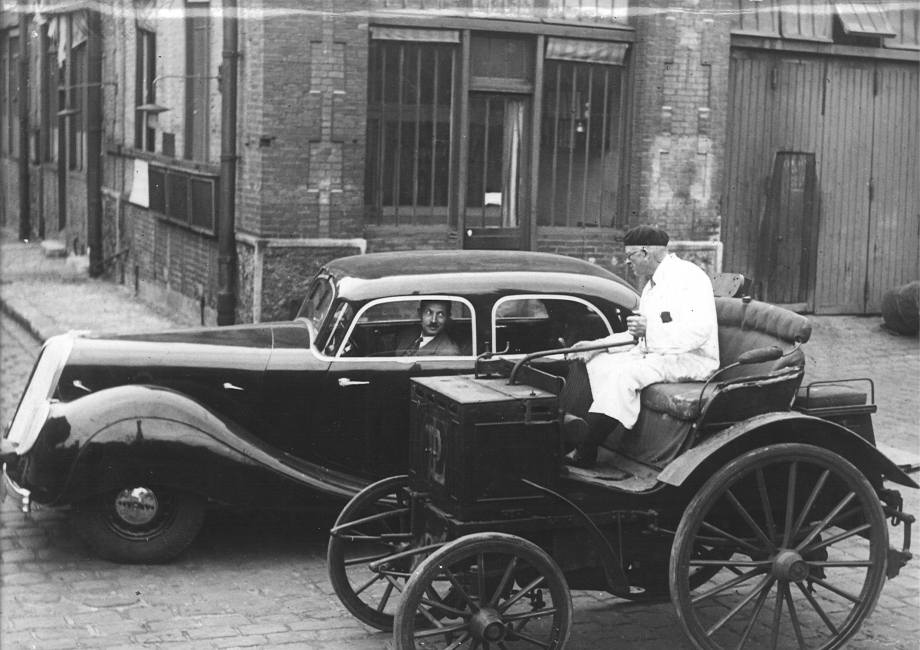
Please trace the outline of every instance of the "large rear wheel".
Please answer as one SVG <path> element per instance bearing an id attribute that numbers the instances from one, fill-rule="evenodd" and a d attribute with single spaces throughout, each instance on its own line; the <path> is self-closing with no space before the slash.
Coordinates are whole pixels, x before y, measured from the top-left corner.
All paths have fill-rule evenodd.
<path id="1" fill-rule="evenodd" d="M 828 450 L 804 444 L 779 444 L 745 453 L 717 472 L 691 501 L 677 530 L 670 563 L 671 596 L 681 625 L 696 648 L 706 650 L 785 648 L 800 650 L 836 650 L 847 643 L 874 609 L 885 580 L 888 543 L 887 526 L 879 499 L 866 478 L 847 460 Z M 712 574 L 702 584 L 690 579 L 702 569 Z"/>

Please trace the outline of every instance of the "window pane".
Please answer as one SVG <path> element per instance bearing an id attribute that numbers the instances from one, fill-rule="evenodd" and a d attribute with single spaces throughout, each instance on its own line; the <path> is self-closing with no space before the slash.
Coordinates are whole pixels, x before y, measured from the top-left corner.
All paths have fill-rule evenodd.
<path id="1" fill-rule="evenodd" d="M 539 179 L 537 190 L 538 223 L 542 225 L 571 226 L 611 226 L 620 223 L 616 213 L 618 201 L 623 67 L 548 60 L 545 64 Z"/>
<path id="2" fill-rule="evenodd" d="M 509 354 L 524 354 L 567 347 L 578 341 L 599 339 L 608 336 L 612 333 L 606 320 L 597 309 L 586 303 L 567 298 L 519 297 L 500 301 L 496 306 L 493 327 L 496 351 L 508 349 Z"/>
<path id="3" fill-rule="evenodd" d="M 215 211 L 214 199 L 216 183 L 210 179 L 191 178 L 192 200 L 192 206 L 191 225 L 213 231 L 215 227 Z"/>
<path id="4" fill-rule="evenodd" d="M 183 223 L 188 223 L 188 175 L 176 172 L 168 172 L 166 177 L 167 183 L 167 194 L 168 200 L 167 211 L 167 215 L 172 218 Z"/>
<path id="5" fill-rule="evenodd" d="M 413 224 L 446 223 L 447 215 L 450 146 L 452 73 L 456 46 L 430 43 L 375 41 L 370 45 L 368 87 L 367 152 L 365 175 L 365 202 L 373 222 L 392 224 Z"/>
<path id="6" fill-rule="evenodd" d="M 349 335 L 350 346 L 343 351 L 344 356 L 388 357 L 401 356 L 467 356 L 472 354 L 472 320 L 470 307 L 462 301 L 436 297 L 429 299 L 410 298 L 403 300 L 388 300 L 370 305 L 361 313 Z"/>
<path id="7" fill-rule="evenodd" d="M 161 169 L 150 166 L 148 169 L 149 191 L 149 208 L 162 214 L 166 214 L 165 171 Z"/>

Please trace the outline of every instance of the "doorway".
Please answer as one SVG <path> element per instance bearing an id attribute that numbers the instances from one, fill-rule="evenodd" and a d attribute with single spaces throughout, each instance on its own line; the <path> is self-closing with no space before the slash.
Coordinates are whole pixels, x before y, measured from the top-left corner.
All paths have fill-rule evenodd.
<path id="1" fill-rule="evenodd" d="M 520 249 L 522 242 L 522 225 L 528 194 L 527 179 L 530 167 L 526 133 L 530 133 L 531 98 L 519 95 L 484 93 L 471 93 L 469 103 L 469 148 L 467 162 L 467 191 L 464 212 L 464 248 Z"/>

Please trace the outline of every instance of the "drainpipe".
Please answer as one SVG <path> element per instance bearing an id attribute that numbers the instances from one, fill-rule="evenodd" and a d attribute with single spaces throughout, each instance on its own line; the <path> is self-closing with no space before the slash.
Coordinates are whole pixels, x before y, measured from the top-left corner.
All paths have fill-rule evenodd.
<path id="1" fill-rule="evenodd" d="M 222 99 L 222 126 L 220 188 L 218 238 L 218 270 L 217 325 L 232 325 L 235 321 L 235 306 L 236 298 L 234 289 L 235 243 L 235 197 L 237 150 L 236 144 L 237 116 L 238 20 L 236 0 L 223 0 L 223 57 L 221 69 Z"/>
<path id="2" fill-rule="evenodd" d="M 101 184 L 102 180 L 102 57 L 102 21 L 100 11 L 91 8 L 87 13 L 87 78 L 86 127 L 87 131 L 86 162 L 87 239 L 89 251 L 89 276 L 96 277 L 103 273 L 102 202 Z"/>
<path id="3" fill-rule="evenodd" d="M 23 1 L 19 22 L 19 113 L 18 117 L 20 126 L 19 137 L 19 193 L 20 197 L 19 234 L 19 240 L 27 240 L 31 238 L 31 215 L 29 156 L 30 152 L 29 133 L 29 41 L 30 37 L 29 18 Z"/>

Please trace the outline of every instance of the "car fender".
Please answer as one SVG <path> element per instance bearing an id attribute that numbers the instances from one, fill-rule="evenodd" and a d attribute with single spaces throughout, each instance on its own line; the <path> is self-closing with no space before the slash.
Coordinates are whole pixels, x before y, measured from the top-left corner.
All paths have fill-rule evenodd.
<path id="1" fill-rule="evenodd" d="M 793 412 L 779 412 L 757 416 L 736 424 L 709 437 L 674 460 L 657 476 L 660 482 L 674 486 L 681 486 L 702 475 L 711 475 L 713 471 L 746 451 L 771 444 L 796 442 L 816 445 L 835 452 L 853 464 L 871 480 L 882 477 L 900 485 L 917 488 L 917 484 L 884 454 L 857 434 L 842 426 L 826 420 Z"/>
<path id="2" fill-rule="evenodd" d="M 178 391 L 151 385 L 130 385 L 103 390 L 69 403 L 55 403 L 23 472 L 25 482 L 35 490 L 36 501 L 58 506 L 128 485 L 155 484 L 186 490 L 224 504 L 274 506 L 261 500 L 269 498 L 296 502 L 318 492 L 331 497 L 350 498 L 368 482 L 294 457 L 262 441 L 231 420 Z"/>

